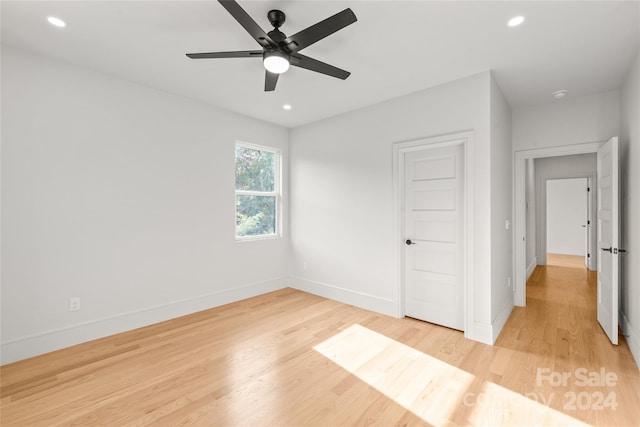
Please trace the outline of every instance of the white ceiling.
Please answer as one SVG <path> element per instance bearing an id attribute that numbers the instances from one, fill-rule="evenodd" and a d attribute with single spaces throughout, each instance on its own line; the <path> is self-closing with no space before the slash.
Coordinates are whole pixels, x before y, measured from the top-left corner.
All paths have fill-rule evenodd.
<path id="1" fill-rule="evenodd" d="M 112 75 L 284 126 L 293 127 L 366 106 L 490 69 L 513 107 L 552 101 L 551 92 L 566 88 L 571 98 L 619 88 L 626 71 L 638 50 L 640 14 L 638 1 L 540 1 L 536 2 L 438 1 L 259 1 L 239 0 L 240 5 L 267 31 L 271 30 L 266 15 L 269 9 L 281 9 L 288 15 L 281 31 L 291 35 L 349 6 L 355 12 L 358 22 L 305 49 L 304 54 L 352 72 L 351 77 L 344 81 L 294 67 L 280 78 L 275 92 L 264 93 L 264 70 L 260 59 L 227 59 L 189 60 L 184 53 L 259 49 L 258 45 L 217 1 L 5 1 L 1 3 L 2 43 L 38 52 Z M 514 15 L 525 15 L 526 21 L 519 28 L 508 28 L 505 22 Z M 66 21 L 67 28 L 54 28 L 45 20 L 51 14 Z M 281 108 L 286 102 L 294 107 L 289 112 Z"/>

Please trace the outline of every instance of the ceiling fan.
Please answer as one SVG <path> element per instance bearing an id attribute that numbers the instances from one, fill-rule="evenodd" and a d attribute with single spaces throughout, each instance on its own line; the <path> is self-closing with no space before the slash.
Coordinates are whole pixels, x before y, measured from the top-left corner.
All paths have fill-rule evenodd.
<path id="1" fill-rule="evenodd" d="M 357 21 L 356 17 L 350 7 L 289 37 L 282 33 L 279 29 L 285 21 L 285 13 L 279 10 L 270 10 L 267 16 L 274 29 L 266 34 L 235 0 L 218 0 L 221 4 L 261 46 L 263 50 L 199 53 L 189 53 L 185 55 L 192 59 L 217 58 L 262 58 L 266 70 L 265 81 L 265 91 L 271 91 L 275 90 L 279 75 L 287 71 L 291 65 L 345 80 L 351 73 L 341 69 L 301 54 L 299 51 Z"/>

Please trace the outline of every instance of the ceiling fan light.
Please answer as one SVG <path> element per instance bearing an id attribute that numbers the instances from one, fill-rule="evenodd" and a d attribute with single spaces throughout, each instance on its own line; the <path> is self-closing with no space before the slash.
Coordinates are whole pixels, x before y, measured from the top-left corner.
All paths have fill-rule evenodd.
<path id="1" fill-rule="evenodd" d="M 290 64 L 287 56 L 281 52 L 276 51 L 272 52 L 265 52 L 263 59 L 264 66 L 266 70 L 272 73 L 280 74 L 286 72 L 289 68 Z"/>

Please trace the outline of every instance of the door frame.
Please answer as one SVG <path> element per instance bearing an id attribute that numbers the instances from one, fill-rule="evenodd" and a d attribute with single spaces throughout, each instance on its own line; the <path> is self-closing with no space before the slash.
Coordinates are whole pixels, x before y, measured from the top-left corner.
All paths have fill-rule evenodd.
<path id="1" fill-rule="evenodd" d="M 517 151 L 514 152 L 514 177 L 513 198 L 514 202 L 513 211 L 514 222 L 513 243 L 513 255 L 514 299 L 514 305 L 522 307 L 526 306 L 526 278 L 527 271 L 526 258 L 526 161 L 530 159 L 553 157 L 558 157 L 567 155 L 597 153 L 598 149 L 607 141 L 595 142 Z"/>
<path id="2" fill-rule="evenodd" d="M 394 229 L 392 235 L 393 239 L 395 274 L 396 284 L 393 297 L 396 302 L 396 317 L 401 318 L 405 316 L 404 300 L 405 296 L 404 260 L 404 236 L 405 166 L 405 153 L 459 145 L 463 145 L 464 157 L 464 196 L 463 219 L 463 241 L 464 249 L 463 276 L 464 280 L 463 287 L 464 337 L 469 338 L 473 331 L 474 313 L 474 231 L 474 192 L 473 179 L 474 175 L 473 164 L 474 155 L 473 132 L 469 131 L 393 143 L 393 175 L 393 219 Z"/>

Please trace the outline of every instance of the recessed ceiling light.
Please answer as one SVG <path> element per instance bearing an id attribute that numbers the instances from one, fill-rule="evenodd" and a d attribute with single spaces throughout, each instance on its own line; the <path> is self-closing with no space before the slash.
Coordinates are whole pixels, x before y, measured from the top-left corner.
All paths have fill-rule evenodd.
<path id="1" fill-rule="evenodd" d="M 524 16 L 515 16 L 508 21 L 508 26 L 511 27 L 515 27 L 521 25 L 524 21 L 525 20 Z"/>
<path id="2" fill-rule="evenodd" d="M 53 16 L 48 16 L 47 19 L 49 23 L 57 27 L 65 27 L 66 25 L 66 23 L 62 20 L 58 18 Z"/>
<path id="3" fill-rule="evenodd" d="M 293 107 L 289 104 L 284 104 L 282 108 L 285 110 L 291 110 L 292 108 Z"/>
<path id="4" fill-rule="evenodd" d="M 566 90 L 559 90 L 555 92 L 553 92 L 552 96 L 556 99 L 561 99 L 565 97 L 568 93 L 568 91 Z"/>

